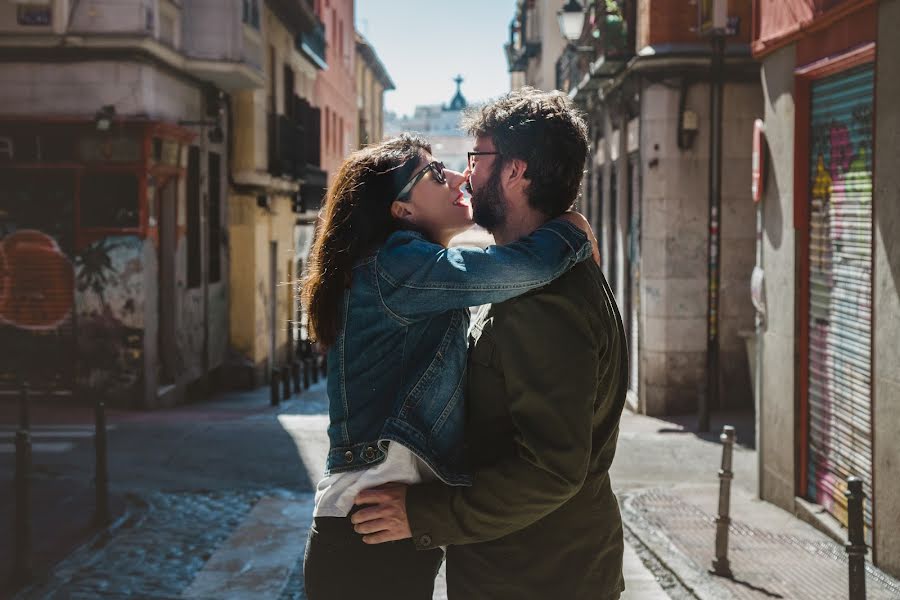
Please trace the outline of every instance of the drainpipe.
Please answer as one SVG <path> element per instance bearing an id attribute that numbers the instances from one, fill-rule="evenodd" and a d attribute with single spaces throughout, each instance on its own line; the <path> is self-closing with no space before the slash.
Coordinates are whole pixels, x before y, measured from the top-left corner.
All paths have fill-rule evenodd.
<path id="1" fill-rule="evenodd" d="M 722 136 L 723 122 L 723 99 L 724 91 L 723 70 L 725 39 L 723 33 L 717 33 L 712 36 L 712 55 L 710 93 L 710 151 L 709 174 L 708 286 L 707 373 L 707 393 L 701 395 L 698 418 L 698 431 L 707 433 L 710 429 L 710 407 L 719 407 L 719 344 L 720 255 L 721 191 Z"/>

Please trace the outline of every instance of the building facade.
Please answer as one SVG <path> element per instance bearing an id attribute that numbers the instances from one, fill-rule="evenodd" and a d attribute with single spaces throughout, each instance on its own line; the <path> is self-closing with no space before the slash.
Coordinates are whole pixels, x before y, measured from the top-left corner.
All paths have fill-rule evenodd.
<path id="1" fill-rule="evenodd" d="M 516 89 L 526 84 L 539 89 L 548 91 L 556 88 L 556 61 L 567 45 L 558 25 L 557 14 L 567 0 L 516 0 L 515 13 L 510 25 L 510 33 L 509 40 L 505 47 L 507 58 L 511 66 L 510 73 L 511 89 Z"/>
<path id="2" fill-rule="evenodd" d="M 298 281 L 311 244 L 315 219 L 324 194 L 325 174 L 321 168 L 320 149 L 321 110 L 316 107 L 315 92 L 318 75 L 326 67 L 324 27 L 316 15 L 311 0 L 271 0 L 258 4 L 248 0 L 252 10 L 259 10 L 258 18 L 254 17 L 251 32 L 263 50 L 263 86 L 234 94 L 232 98 L 233 148 L 228 204 L 228 230 L 232 259 L 230 263 L 231 298 L 230 309 L 231 353 L 229 371 L 234 386 L 254 387 L 270 380 L 271 372 L 295 360 L 302 334 L 299 325 Z"/>
<path id="3" fill-rule="evenodd" d="M 583 3 L 584 19 L 580 37 L 565 46 L 555 63 L 556 85 L 586 111 L 590 127 L 591 150 L 579 206 L 591 222 L 601 243 L 603 269 L 614 291 L 628 332 L 630 365 L 629 406 L 636 411 L 651 415 L 694 413 L 705 401 L 710 409 L 753 407 L 745 336 L 753 331 L 754 313 L 748 292 L 755 249 L 749 166 L 754 119 L 763 114 L 758 68 L 750 53 L 751 4 L 736 0 L 729 3 L 730 27 L 721 71 L 712 76 L 712 44 L 697 33 L 697 13 L 676 0 L 589 0 Z M 710 86 L 721 80 L 725 95 L 721 126 L 722 169 L 720 203 L 712 219 Z M 530 57 L 510 64 L 510 68 L 524 71 L 529 85 Z M 720 238 L 718 251 L 710 243 L 711 231 Z M 711 347 L 718 348 L 718 364 L 711 360 Z M 542 16 L 556 20 L 555 10 Z"/>
<path id="4" fill-rule="evenodd" d="M 359 113 L 356 86 L 356 57 L 354 0 L 315 0 L 316 13 L 324 24 L 328 42 L 326 55 L 328 68 L 318 74 L 315 87 L 316 98 L 322 110 L 321 119 L 321 155 L 322 167 L 327 173 L 329 182 L 349 152 L 356 144 Z"/>
<path id="5" fill-rule="evenodd" d="M 762 64 L 768 170 L 758 208 L 759 238 L 758 266 L 764 281 L 758 337 L 760 368 L 758 376 L 760 496 L 821 525 L 847 525 L 846 484 L 848 476 L 861 477 L 867 497 L 864 516 L 875 565 L 896 576 L 900 575 L 900 542 L 895 534 L 900 507 L 900 467 L 895 430 L 900 416 L 900 355 L 896 341 L 900 331 L 900 248 L 898 237 L 900 182 L 896 166 L 900 137 L 899 84 L 895 69 L 900 47 L 896 32 L 900 22 L 900 1 L 840 1 L 754 0 L 753 54 Z"/>
<path id="6" fill-rule="evenodd" d="M 358 97 L 358 108 L 359 112 L 356 147 L 362 147 L 371 143 L 375 143 L 382 140 L 384 136 L 384 104 L 383 100 L 385 92 L 395 89 L 394 83 L 374 49 L 362 35 L 356 31 L 355 35 L 356 51 L 356 86 Z"/>
<path id="7" fill-rule="evenodd" d="M 248 13 L 238 0 L 220 3 L 125 0 L 114 3 L 82 3 L 54 0 L 41 3 L 3 3 L 0 7 L 0 255 L 3 274 L 0 295 L 0 344 L 4 377 L 20 376 L 63 393 L 83 392 L 87 399 L 101 397 L 124 407 L 153 407 L 180 402 L 190 389 L 204 389 L 216 379 L 226 358 L 229 334 L 229 257 L 225 235 L 225 196 L 229 164 L 227 95 L 263 84 L 262 51 L 245 29 Z"/>
<path id="8" fill-rule="evenodd" d="M 445 104 L 422 105 L 416 106 L 412 115 L 397 116 L 394 112 L 388 114 L 385 123 L 385 135 L 390 138 L 404 132 L 415 132 L 425 137 L 432 146 L 433 155 L 448 168 L 462 172 L 466 170 L 467 152 L 471 149 L 474 142 L 461 127 L 461 122 L 464 112 L 468 107 L 468 103 L 460 88 L 464 79 L 459 75 L 453 80 L 456 84 L 456 90 L 449 103 Z"/>

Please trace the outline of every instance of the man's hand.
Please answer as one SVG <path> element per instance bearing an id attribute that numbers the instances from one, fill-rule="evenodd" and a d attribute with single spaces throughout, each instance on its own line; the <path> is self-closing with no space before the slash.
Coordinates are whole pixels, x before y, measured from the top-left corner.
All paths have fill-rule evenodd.
<path id="1" fill-rule="evenodd" d="M 362 509 L 352 515 L 351 520 L 356 532 L 363 535 L 363 541 L 368 544 L 374 544 L 405 539 L 412 537 L 406 510 L 406 502 L 407 484 L 390 483 L 377 487 L 361 491 L 355 498 L 355 505 L 373 505 Z"/>
<path id="2" fill-rule="evenodd" d="M 560 218 L 574 225 L 583 231 L 586 235 L 592 246 L 592 253 L 594 261 L 599 265 L 601 261 L 599 250 L 599 243 L 587 219 L 581 213 L 571 210 L 560 216 Z"/>

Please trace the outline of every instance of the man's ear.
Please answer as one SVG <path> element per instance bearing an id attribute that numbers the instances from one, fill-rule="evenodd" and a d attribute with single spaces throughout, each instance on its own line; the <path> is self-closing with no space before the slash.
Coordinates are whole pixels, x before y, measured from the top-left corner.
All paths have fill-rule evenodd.
<path id="1" fill-rule="evenodd" d="M 392 217 L 399 220 L 410 221 L 412 216 L 411 205 L 408 203 L 396 200 L 391 203 L 391 213 Z"/>
<path id="2" fill-rule="evenodd" d="M 524 160 L 518 159 L 509 159 L 506 163 L 506 179 L 508 184 L 522 183 L 525 178 L 525 176 L 527 169 L 527 164 Z"/>

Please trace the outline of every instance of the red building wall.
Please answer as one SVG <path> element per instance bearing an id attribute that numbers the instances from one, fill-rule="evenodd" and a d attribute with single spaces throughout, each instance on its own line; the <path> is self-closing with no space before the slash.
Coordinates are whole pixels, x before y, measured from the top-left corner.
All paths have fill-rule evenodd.
<path id="1" fill-rule="evenodd" d="M 700 43 L 706 40 L 695 32 L 698 24 L 698 9 L 684 0 L 641 0 L 639 4 L 640 20 L 644 23 L 639 34 L 638 50 L 646 46 L 675 43 Z M 752 7 L 751 0 L 728 0 L 728 14 L 739 18 L 739 31 L 737 36 L 728 41 L 749 43 L 752 27 Z M 777 2 L 782 0 L 772 0 Z"/>
<path id="2" fill-rule="evenodd" d="M 321 111 L 322 126 L 321 135 L 321 150 L 322 168 L 327 171 L 329 184 L 343 160 L 354 145 L 358 118 L 355 82 L 354 0 L 316 0 L 316 11 L 326 28 L 327 50 L 326 57 L 328 68 L 318 73 L 316 84 L 316 100 Z"/>
<path id="3" fill-rule="evenodd" d="M 753 0 L 754 21 L 752 45 L 754 56 L 761 58 L 790 43 L 798 42 L 797 64 L 802 65 L 876 39 L 877 19 L 877 8 L 875 0 Z"/>

